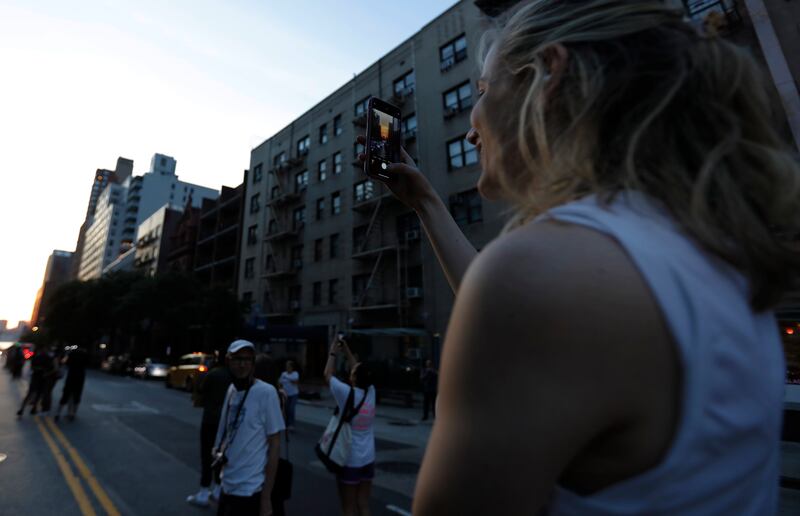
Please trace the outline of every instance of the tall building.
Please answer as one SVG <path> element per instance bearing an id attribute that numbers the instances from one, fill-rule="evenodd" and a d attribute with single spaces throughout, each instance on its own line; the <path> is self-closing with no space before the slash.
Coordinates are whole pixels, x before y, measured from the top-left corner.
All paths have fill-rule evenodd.
<path id="1" fill-rule="evenodd" d="M 115 260 L 119 254 L 122 236 L 122 218 L 125 207 L 125 198 L 126 188 L 122 185 L 112 182 L 107 185 L 98 199 L 96 209 L 90 225 L 85 231 L 80 256 L 81 261 L 78 273 L 78 279 L 84 281 L 100 277 L 105 267 Z"/>
<path id="2" fill-rule="evenodd" d="M 32 326 L 40 326 L 47 316 L 49 302 L 53 294 L 58 288 L 62 284 L 70 280 L 72 260 L 73 253 L 68 251 L 54 250 L 48 259 L 42 285 L 38 291 L 30 322 Z"/>
<path id="3" fill-rule="evenodd" d="M 86 232 L 92 224 L 98 200 L 101 194 L 108 184 L 112 182 L 118 183 L 122 182 L 132 175 L 133 161 L 125 158 L 119 157 L 114 171 L 103 169 L 97 169 L 93 181 L 85 219 L 80 228 L 71 267 L 70 279 L 77 279 L 79 275 Z"/>
<path id="4" fill-rule="evenodd" d="M 135 248 L 134 268 L 152 276 L 165 271 L 171 238 L 182 215 L 182 210 L 169 205 L 164 205 L 149 217 L 142 222 L 137 231 L 138 237 Z"/>
<path id="5" fill-rule="evenodd" d="M 167 155 L 155 154 L 151 161 L 150 171 L 141 176 L 131 176 L 132 162 L 125 160 L 122 169 L 114 172 L 95 203 L 94 213 L 86 227 L 81 229 L 78 279 L 85 280 L 100 277 L 105 270 L 125 270 L 133 263 L 131 250 L 137 238 L 137 228 L 148 218 L 165 205 L 181 206 L 189 202 L 196 207 L 200 206 L 204 198 L 215 199 L 220 194 L 215 190 L 179 180 L 175 173 L 176 161 Z M 124 260 L 116 260 L 124 255 Z"/>
<path id="6" fill-rule="evenodd" d="M 217 190 L 186 182 L 180 181 L 175 173 L 176 167 L 176 159 L 160 154 L 155 154 L 152 159 L 149 172 L 141 176 L 132 177 L 127 184 L 128 188 L 125 212 L 122 231 L 123 237 L 120 252 L 124 254 L 137 239 L 136 229 L 150 216 L 166 204 L 177 206 L 185 206 L 190 199 L 192 206 L 199 208 L 204 198 L 215 199 L 220 195 Z"/>
<path id="7" fill-rule="evenodd" d="M 465 140 L 478 72 L 475 61 L 482 24 L 480 12 L 472 2 L 461 1 L 252 151 L 246 186 L 238 293 L 243 300 L 250 301 L 255 316 L 266 318 L 264 337 L 277 355 L 290 353 L 303 362 L 311 375 L 320 374 L 326 345 L 299 337 L 296 345 L 269 337 L 288 328 L 337 326 L 349 330 L 362 342 L 361 359 L 405 359 L 436 355 L 439 336 L 445 332 L 454 297 L 430 246 L 421 231 L 417 215 L 393 198 L 380 182 L 367 179 L 355 157 L 361 149 L 354 139 L 365 132 L 367 102 L 370 96 L 384 98 L 401 108 L 404 144 L 448 206 L 469 239 L 479 249 L 498 233 L 503 223 L 502 206 L 481 200 L 475 187 L 479 174 L 477 150 Z"/>

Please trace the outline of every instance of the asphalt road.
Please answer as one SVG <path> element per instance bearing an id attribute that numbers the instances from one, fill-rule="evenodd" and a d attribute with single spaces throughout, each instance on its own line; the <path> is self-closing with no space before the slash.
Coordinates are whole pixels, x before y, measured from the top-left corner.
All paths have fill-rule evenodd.
<path id="1" fill-rule="evenodd" d="M 89 372 L 78 417 L 75 421 L 54 423 L 52 418 L 26 415 L 19 420 L 14 416 L 27 385 L 24 381 L 13 381 L 6 370 L 0 370 L 0 460 L 4 453 L 8 457 L 0 462 L 0 515 L 41 515 L 86 516 L 92 514 L 156 515 L 213 514 L 215 510 L 190 507 L 184 499 L 199 488 L 199 428 L 201 410 L 192 407 L 187 393 L 165 389 L 162 382 L 117 377 L 94 371 Z M 293 496 L 287 505 L 287 513 L 293 515 L 339 515 L 335 482 L 314 457 L 313 447 L 323 427 L 301 422 L 292 436 L 290 452 L 294 468 Z M 373 490 L 372 509 L 375 515 L 408 514 L 412 500 L 398 492 L 375 486 Z M 378 451 L 402 448 L 404 444 L 378 440 Z M 59 400 L 63 381 L 54 390 L 54 400 Z"/>

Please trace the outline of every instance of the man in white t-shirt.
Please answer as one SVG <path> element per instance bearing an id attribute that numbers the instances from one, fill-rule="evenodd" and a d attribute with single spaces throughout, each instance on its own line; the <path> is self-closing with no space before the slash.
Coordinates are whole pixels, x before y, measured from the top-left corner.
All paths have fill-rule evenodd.
<path id="1" fill-rule="evenodd" d="M 280 433 L 284 427 L 278 394 L 273 386 L 253 378 L 255 349 L 252 343 L 239 339 L 229 345 L 227 359 L 234 380 L 229 388 L 222 411 L 215 444 L 216 457 L 222 457 L 222 488 L 217 516 L 267 516 L 273 514 L 270 499 L 278 464 L 280 441 Z"/>
<path id="2" fill-rule="evenodd" d="M 295 365 L 293 361 L 289 360 L 286 364 L 286 369 L 281 375 L 279 381 L 285 392 L 287 397 L 286 402 L 286 424 L 289 429 L 294 429 L 296 403 L 299 397 L 299 374 L 295 369 Z"/>

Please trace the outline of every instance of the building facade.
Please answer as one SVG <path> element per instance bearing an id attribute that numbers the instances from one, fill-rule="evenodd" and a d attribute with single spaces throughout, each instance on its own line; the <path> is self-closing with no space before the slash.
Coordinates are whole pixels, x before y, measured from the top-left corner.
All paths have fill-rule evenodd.
<path id="1" fill-rule="evenodd" d="M 57 290 L 59 286 L 70 280 L 73 253 L 68 251 L 54 250 L 48 259 L 42 285 L 38 291 L 30 322 L 33 327 L 40 326 L 47 316 L 48 305 L 53 293 Z"/>
<path id="2" fill-rule="evenodd" d="M 234 188 L 223 186 L 220 197 L 216 200 L 204 199 L 200 211 L 197 232 L 194 262 L 194 274 L 204 285 L 221 287 L 236 291 L 236 283 L 239 260 L 244 184 Z"/>
<path id="3" fill-rule="evenodd" d="M 133 161 L 122 157 L 119 157 L 114 171 L 103 169 L 97 169 L 93 181 L 90 193 L 85 219 L 80 228 L 70 272 L 71 279 L 77 279 L 79 275 L 86 232 L 93 223 L 96 208 L 100 195 L 105 189 L 107 185 L 113 182 L 120 183 L 124 181 L 131 176 L 133 167 Z"/>
<path id="4" fill-rule="evenodd" d="M 192 206 L 200 208 L 204 198 L 215 199 L 220 195 L 217 190 L 179 180 L 175 172 L 176 168 L 176 159 L 160 154 L 155 154 L 151 160 L 150 171 L 141 176 L 132 177 L 126 185 L 128 188 L 123 226 L 123 237 L 120 253 L 126 252 L 138 238 L 137 229 L 145 220 L 166 204 L 184 206 L 190 201 Z"/>
<path id="5" fill-rule="evenodd" d="M 164 205 L 140 224 L 137 230 L 138 237 L 134 251 L 134 269 L 148 275 L 153 276 L 167 269 L 167 260 L 171 238 L 182 215 L 181 209 L 170 205 Z"/>
<path id="6" fill-rule="evenodd" d="M 82 281 L 99 278 L 106 267 L 116 259 L 119 254 L 122 236 L 122 218 L 125 206 L 125 195 L 127 190 L 124 185 L 111 182 L 105 187 L 98 200 L 95 212 L 90 225 L 86 228 L 80 255 L 80 264 L 77 278 Z"/>
<path id="7" fill-rule="evenodd" d="M 362 359 L 415 359 L 436 354 L 436 343 L 446 329 L 454 296 L 422 231 L 416 214 L 393 198 L 381 183 L 367 179 L 355 157 L 362 147 L 355 143 L 356 136 L 365 133 L 367 102 L 370 96 L 382 97 L 401 108 L 404 145 L 447 205 L 471 242 L 479 249 L 498 233 L 504 222 L 502 206 L 482 200 L 475 189 L 479 173 L 477 150 L 465 140 L 471 107 L 477 97 L 476 84 L 478 73 L 475 60 L 482 28 L 481 14 L 473 2 L 461 1 L 269 139 L 253 149 L 246 184 L 238 291 L 241 298 L 251 302 L 253 314 L 266 318 L 266 333 L 276 355 L 291 354 L 307 364 L 320 362 L 325 347 L 299 338 L 300 347 L 270 340 L 269 333 L 292 327 L 336 327 L 350 331 L 361 344 Z"/>

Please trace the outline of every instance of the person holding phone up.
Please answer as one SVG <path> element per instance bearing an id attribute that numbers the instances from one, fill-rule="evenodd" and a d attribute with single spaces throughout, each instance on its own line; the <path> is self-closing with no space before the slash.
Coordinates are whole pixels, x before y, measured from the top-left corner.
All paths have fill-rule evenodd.
<path id="1" fill-rule="evenodd" d="M 681 12 L 660 1 L 588 0 L 584 1 L 531 0 L 521 2 L 488 36 L 468 138 L 478 149 L 482 171 L 477 187 L 483 197 L 507 201 L 515 211 L 503 232 L 478 254 L 460 230 L 431 184 L 409 157 L 388 167 L 386 185 L 417 213 L 456 297 L 441 360 L 438 412 L 415 488 L 414 515 L 529 514 L 774 514 L 777 510 L 784 372 L 783 352 L 772 309 L 798 277 L 800 257 L 788 244 L 800 231 L 800 167 L 776 131 L 763 74 L 747 52 L 722 39 L 698 33 Z M 421 117 L 419 139 L 426 133 Z"/>
<path id="2" fill-rule="evenodd" d="M 337 484 L 342 513 L 345 516 L 370 516 L 369 501 L 372 483 L 375 473 L 375 441 L 373 424 L 375 416 L 376 394 L 371 371 L 368 365 L 358 361 L 351 351 L 342 333 L 337 333 L 332 342 L 324 372 L 324 377 L 336 402 L 340 414 L 344 414 L 349 410 L 357 409 L 357 413 L 351 422 L 352 438 L 349 457 L 346 464 L 337 476 Z M 334 375 L 337 357 L 342 352 L 346 358 L 349 372 L 349 382 L 343 382 Z M 353 391 L 353 407 L 347 408 L 351 390 Z"/>

